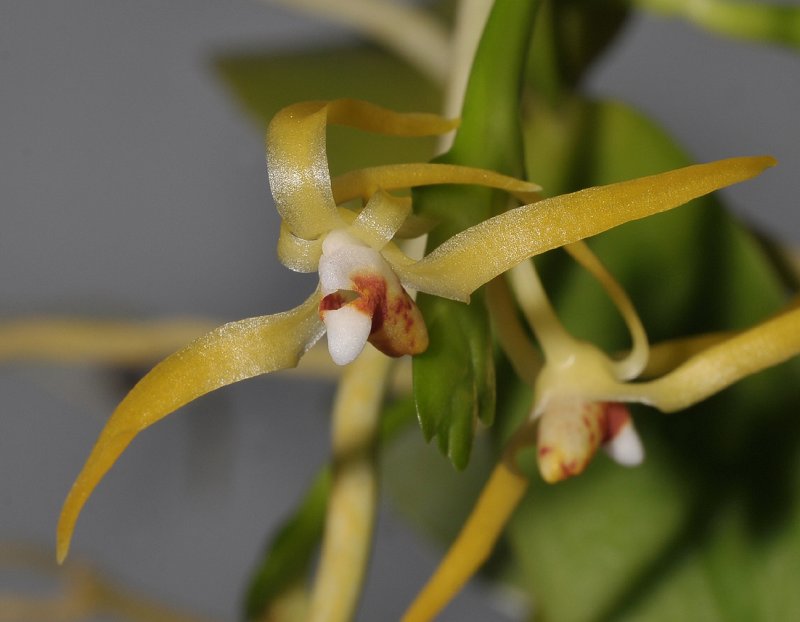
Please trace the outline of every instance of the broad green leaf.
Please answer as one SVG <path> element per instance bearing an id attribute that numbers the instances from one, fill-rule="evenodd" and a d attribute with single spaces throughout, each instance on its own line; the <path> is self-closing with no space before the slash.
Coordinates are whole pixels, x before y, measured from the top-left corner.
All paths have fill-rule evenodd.
<path id="1" fill-rule="evenodd" d="M 494 367 L 487 309 L 480 293 L 476 292 L 469 306 L 420 294 L 418 301 L 428 326 L 430 345 L 427 352 L 413 358 L 414 392 L 419 419 L 426 438 L 436 436 L 440 447 L 458 468 L 465 468 L 469 457 L 477 420 L 489 425 L 494 417 Z M 523 70 L 538 2 L 520 2 L 500 0 L 494 6 L 486 26 L 472 67 L 463 107 L 462 122 L 450 151 L 437 161 L 488 168 L 505 174 L 520 175 L 522 163 L 519 124 L 520 77 Z M 484 190 L 450 187 L 422 189 L 414 193 L 415 207 L 420 214 L 440 223 L 429 235 L 428 248 L 432 249 L 454 234 L 488 218 L 504 199 Z"/>
<path id="2" fill-rule="evenodd" d="M 325 468 L 316 478 L 296 511 L 281 526 L 269 544 L 259 565 L 250 579 L 245 598 L 245 619 L 250 620 L 262 619 L 263 615 L 279 598 L 296 585 L 304 582 L 313 563 L 316 552 L 323 533 L 326 508 L 330 485 L 330 470 Z"/>
<path id="3" fill-rule="evenodd" d="M 400 111 L 417 112 L 439 112 L 442 98 L 437 87 L 405 63 L 375 48 L 363 47 L 328 48 L 283 55 L 231 54 L 220 56 L 214 61 L 217 71 L 236 96 L 245 111 L 264 129 L 280 108 L 300 101 L 345 98 L 361 99 Z M 344 128 L 333 127 L 328 130 L 328 155 L 333 175 L 357 168 L 397 162 L 425 161 L 433 155 L 434 139 L 401 140 L 381 137 Z"/>
<path id="4" fill-rule="evenodd" d="M 800 484 L 797 364 L 789 364 L 749 379 L 690 410 L 667 417 L 643 407 L 635 415 L 648 455 L 644 466 L 627 471 L 601 456 L 582 476 L 555 486 L 536 484 L 512 521 L 508 538 L 515 555 L 515 579 L 533 593 L 540 617 L 562 621 L 793 619 L 800 615 L 800 599 L 787 576 L 795 576 L 800 562 Z M 784 298 L 779 279 L 746 232 L 709 197 L 669 213 L 626 225 L 591 240 L 592 247 L 629 292 L 653 338 L 659 339 L 715 329 L 744 328 L 776 310 Z M 552 193 L 642 175 L 686 164 L 686 157 L 651 123 L 623 105 L 572 102 L 556 114 L 539 107 L 527 126 L 529 170 Z M 560 314 L 575 333 L 611 348 L 626 347 L 624 326 L 598 286 L 557 254 L 540 263 Z M 501 420 L 511 427 L 505 411 Z"/>

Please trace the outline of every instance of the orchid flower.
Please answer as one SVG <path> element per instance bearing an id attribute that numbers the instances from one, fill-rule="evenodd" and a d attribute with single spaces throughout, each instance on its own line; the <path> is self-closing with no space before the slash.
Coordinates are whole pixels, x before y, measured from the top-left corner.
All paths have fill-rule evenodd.
<path id="1" fill-rule="evenodd" d="M 530 261 L 521 263 L 509 271 L 511 283 L 528 324 L 540 346 L 544 359 L 543 363 L 508 304 L 510 300 L 503 283 L 495 282 L 493 314 L 498 325 L 498 337 L 520 378 L 533 386 L 533 404 L 529 417 L 514 434 L 453 546 L 402 620 L 408 622 L 431 620 L 454 596 L 491 553 L 494 544 L 525 493 L 529 480 L 516 463 L 518 452 L 534 443 L 541 479 L 552 484 L 582 473 L 602 445 L 611 458 L 623 466 L 636 466 L 643 461 L 645 453 L 626 404 L 638 402 L 668 413 L 686 409 L 748 376 L 800 354 L 800 309 L 795 303 L 755 327 L 733 334 L 713 334 L 667 342 L 654 348 L 652 357 L 644 328 L 627 294 L 582 241 L 565 246 L 566 251 L 599 281 L 622 314 L 631 335 L 632 347 L 623 358 L 613 358 L 592 344 L 576 339 L 561 324 Z M 643 382 L 632 382 L 638 378 L 660 376 Z"/>
<path id="2" fill-rule="evenodd" d="M 674 208 L 698 196 L 757 175 L 775 162 L 769 157 L 738 158 L 695 166 L 538 201 L 538 186 L 485 170 L 442 164 L 405 164 L 362 169 L 331 179 L 325 144 L 327 124 L 334 123 L 389 135 L 412 136 L 440 134 L 452 130 L 458 123 L 430 114 L 400 114 L 355 99 L 295 104 L 278 113 L 267 131 L 267 155 L 271 189 L 283 224 L 277 251 L 282 262 L 296 271 L 319 271 L 320 287 L 303 303 L 288 312 L 240 320 L 219 327 L 157 364 L 127 395 L 112 414 L 64 503 L 57 533 L 57 556 L 65 559 L 78 515 L 98 483 L 139 432 L 207 392 L 251 377 L 296 366 L 300 358 L 327 330 L 329 349 L 335 362 L 343 365 L 355 359 L 368 340 L 388 356 L 419 353 L 428 345 L 424 320 L 405 288 L 466 302 L 473 291 L 532 256 L 589 237 L 623 223 Z M 417 261 L 400 250 L 397 240 L 421 235 L 435 224 L 414 216 L 410 200 L 389 192 L 427 184 L 476 184 L 503 190 L 526 203 L 460 232 Z M 366 202 L 363 206 L 347 207 L 356 198 Z"/>

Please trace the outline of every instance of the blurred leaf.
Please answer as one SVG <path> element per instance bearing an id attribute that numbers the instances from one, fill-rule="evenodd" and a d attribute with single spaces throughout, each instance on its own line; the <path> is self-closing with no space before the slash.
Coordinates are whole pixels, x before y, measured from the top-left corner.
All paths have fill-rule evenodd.
<path id="1" fill-rule="evenodd" d="M 419 295 L 418 302 L 428 325 L 430 345 L 427 351 L 413 359 L 414 393 L 418 415 L 426 440 L 436 436 L 439 445 L 457 468 L 464 469 L 469 459 L 475 428 L 479 420 L 488 426 L 494 419 L 495 390 L 493 348 L 487 312 L 480 289 L 469 305 L 424 295 Z M 501 0 L 495 3 L 483 33 L 472 68 L 464 101 L 461 124 L 450 151 L 437 161 L 488 168 L 505 174 L 520 175 L 522 166 L 519 120 L 520 83 L 538 2 L 517 2 L 513 0 Z M 429 234 L 428 249 L 434 248 L 453 235 L 491 216 L 494 210 L 505 206 L 507 197 L 481 189 L 457 187 L 437 188 L 421 188 L 414 193 L 415 210 L 440 224 Z"/>
<path id="2" fill-rule="evenodd" d="M 663 15 L 681 17 L 703 28 L 716 33 L 734 38 L 781 45 L 800 50 L 800 6 L 789 3 L 775 3 L 739 0 L 704 0 L 700 6 L 695 0 L 633 0 L 633 4 Z"/>
<path id="3" fill-rule="evenodd" d="M 292 516 L 284 522 L 268 546 L 261 562 L 251 579 L 245 598 L 245 616 L 247 620 L 261 619 L 265 612 L 280 598 L 305 580 L 315 556 L 323 531 L 325 514 L 330 485 L 330 469 L 325 469 L 317 477 L 298 508 Z"/>
<path id="4" fill-rule="evenodd" d="M 605 50 L 616 38 L 626 21 L 629 11 L 624 2 L 591 0 L 547 0 L 542 3 L 533 38 L 527 70 L 527 82 L 534 87 L 536 92 L 552 103 L 557 102 L 561 95 L 574 89 L 591 65 L 597 61 Z"/>
<path id="5" fill-rule="evenodd" d="M 794 362 L 755 377 L 688 411 L 667 418 L 643 407 L 635 415 L 649 456 L 642 467 L 626 471 L 600 455 L 584 475 L 553 487 L 537 483 L 509 526 L 509 540 L 515 555 L 516 579 L 534 594 L 540 618 L 563 621 L 796 619 L 800 614 L 800 598 L 790 579 L 800 568 L 800 420 L 795 416 L 800 400 Z M 754 242 L 711 197 L 666 214 L 626 225 L 592 240 L 592 247 L 628 290 L 652 336 L 663 338 L 722 328 L 741 328 L 757 321 L 780 306 L 784 294 L 778 278 Z M 555 113 L 539 105 L 526 128 L 530 172 L 553 193 L 629 178 L 684 165 L 688 160 L 658 128 L 622 104 L 571 102 Z M 569 263 L 555 254 L 540 263 L 560 314 L 575 333 L 611 348 L 625 347 L 625 330 L 601 290 Z"/>
<path id="6" fill-rule="evenodd" d="M 215 59 L 215 68 L 249 115 L 264 129 L 277 111 L 289 104 L 306 100 L 327 100 L 345 97 L 364 99 L 396 110 L 437 112 L 441 107 L 441 96 L 437 87 L 405 63 L 378 49 L 364 46 L 358 47 L 329 48 L 282 55 L 238 54 L 222 55 Z M 434 139 L 393 139 L 333 126 L 328 130 L 328 152 L 333 174 L 362 167 L 398 162 L 426 161 L 433 155 Z"/>

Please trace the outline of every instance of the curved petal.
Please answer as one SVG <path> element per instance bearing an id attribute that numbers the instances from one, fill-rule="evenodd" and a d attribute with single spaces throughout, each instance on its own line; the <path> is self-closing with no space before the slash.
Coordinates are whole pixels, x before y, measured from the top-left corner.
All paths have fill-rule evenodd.
<path id="1" fill-rule="evenodd" d="M 622 316 L 627 326 L 631 338 L 632 348 L 622 359 L 612 362 L 618 380 L 628 380 L 638 377 L 647 365 L 649 354 L 649 342 L 644 328 L 637 312 L 627 293 L 606 268 L 585 242 L 582 241 L 564 246 L 565 250 L 600 283 Z"/>
<path id="2" fill-rule="evenodd" d="M 681 410 L 701 401 L 745 377 L 780 363 L 800 353 L 800 308 L 792 308 L 758 325 L 719 343 L 693 356 L 670 373 L 657 380 L 640 384 L 629 385 L 631 398 L 651 404 L 665 412 Z"/>
<path id="3" fill-rule="evenodd" d="M 374 249 L 379 251 L 390 241 L 403 224 L 412 210 L 411 199 L 407 197 L 395 197 L 381 190 L 377 190 L 370 198 L 365 207 L 354 221 L 349 230 L 350 233 Z"/>
<path id="4" fill-rule="evenodd" d="M 269 179 L 277 210 L 293 234 L 304 239 L 314 239 L 337 225 L 339 221 L 332 190 L 326 150 L 326 128 L 329 123 L 345 125 L 368 131 L 397 136 L 425 136 L 445 133 L 453 129 L 458 123 L 432 114 L 416 113 L 399 113 L 359 100 L 341 99 L 328 102 L 307 102 L 295 104 L 279 111 L 270 123 L 267 133 L 266 144 Z"/>
<path id="5" fill-rule="evenodd" d="M 687 167 L 660 174 L 604 186 L 594 187 L 519 207 L 482 222 L 452 237 L 414 265 L 395 267 L 405 285 L 417 290 L 462 301 L 468 301 L 470 293 L 496 276 L 534 255 L 595 235 L 624 223 L 671 209 L 710 192 L 753 177 L 776 163 L 772 157 L 736 158 Z"/>
<path id="6" fill-rule="evenodd" d="M 317 291 L 299 307 L 284 313 L 247 319 L 226 324 L 198 339 L 158 364 L 132 389 L 115 410 L 99 437 L 87 461 L 72 487 L 63 506 L 57 530 L 57 555 L 60 562 L 66 557 L 76 521 L 82 508 L 96 486 L 138 433 L 182 406 L 209 392 L 235 382 L 270 372 L 295 366 L 304 352 L 320 338 L 324 331 L 317 311 L 321 294 Z"/>
<path id="7" fill-rule="evenodd" d="M 458 165 L 439 163 L 404 163 L 359 169 L 338 176 L 332 180 L 333 195 L 337 204 L 359 197 L 366 200 L 379 189 L 390 190 L 441 184 L 463 184 L 483 186 L 503 190 L 527 203 L 538 200 L 541 187 L 536 184 L 504 175 L 490 170 Z"/>

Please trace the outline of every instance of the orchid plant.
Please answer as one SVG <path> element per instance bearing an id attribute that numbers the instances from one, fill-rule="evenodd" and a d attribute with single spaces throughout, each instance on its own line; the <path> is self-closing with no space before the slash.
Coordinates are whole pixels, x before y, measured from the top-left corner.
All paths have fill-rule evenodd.
<path id="1" fill-rule="evenodd" d="M 271 117 L 266 140 L 269 184 L 281 222 L 278 259 L 291 270 L 318 273 L 319 285 L 301 305 L 286 312 L 224 323 L 167 357 L 140 380 L 111 415 L 64 503 L 57 531 L 57 559 L 66 559 L 79 515 L 99 482 L 140 432 L 204 394 L 248 378 L 295 367 L 325 335 L 330 361 L 343 369 L 334 407 L 332 463 L 269 548 L 250 590 L 246 613 L 251 619 L 345 621 L 354 617 L 370 552 L 381 475 L 377 454 L 416 415 L 426 441 L 434 439 L 458 470 L 467 467 L 476 436 L 488 441 L 495 460 L 473 509 L 436 571 L 404 614 L 404 622 L 433 620 L 484 564 L 503 535 L 510 550 L 493 574 L 530 592 L 542 615 L 562 620 L 616 619 L 637 608 L 637 593 L 617 606 L 613 597 L 645 562 L 632 554 L 616 563 L 617 576 L 585 579 L 606 570 L 576 567 L 565 552 L 571 544 L 538 532 L 547 524 L 578 532 L 588 527 L 575 516 L 591 504 L 599 517 L 591 545 L 622 535 L 601 529 L 608 520 L 603 495 L 627 488 L 638 493 L 654 484 L 646 455 L 655 452 L 660 466 L 669 452 L 654 432 L 653 412 L 671 413 L 688 409 L 750 376 L 800 354 L 800 307 L 790 302 L 748 327 L 724 325 L 712 332 L 674 333 L 675 316 L 666 328 L 650 323 L 663 310 L 650 304 L 640 318 L 631 274 L 601 261 L 604 249 L 624 246 L 623 236 L 642 236 L 643 243 L 627 243 L 647 266 L 648 241 L 668 216 L 671 231 L 711 218 L 716 226 L 702 234 L 730 240 L 751 265 L 742 272 L 774 283 L 769 267 L 746 232 L 713 204 L 694 202 L 712 192 L 755 177 L 777 163 L 769 156 L 735 157 L 705 164 L 675 165 L 681 158 L 657 131 L 624 108 L 584 101 L 572 92 L 576 77 L 541 70 L 561 18 L 572 19 L 591 45 L 574 47 L 575 72 L 580 74 L 620 24 L 615 15 L 589 38 L 595 14 L 590 6 L 496 0 L 483 26 L 458 116 L 400 112 L 353 97 L 290 103 Z M 565 143 L 582 141 L 580 121 L 590 109 L 600 124 L 651 139 L 669 163 L 659 172 L 598 180 L 575 190 L 558 178 L 567 166 L 556 157 Z M 327 133 L 330 124 L 398 138 L 452 137 L 452 147 L 433 161 L 359 166 L 337 175 Z M 394 361 L 412 358 L 411 395 L 386 408 Z M 569 602 L 589 584 L 591 611 Z M 601 447 L 616 464 L 640 469 L 622 470 L 594 458 Z M 311 587 L 308 578 L 316 549 L 322 551 Z M 665 275 L 648 274 L 649 293 Z M 555 581 L 575 587 L 547 593 Z M 564 249 L 571 265 L 549 252 Z M 665 484 L 665 499 L 680 498 Z M 649 331 L 664 341 L 650 345 Z M 616 339 L 623 325 L 628 338 Z"/>

